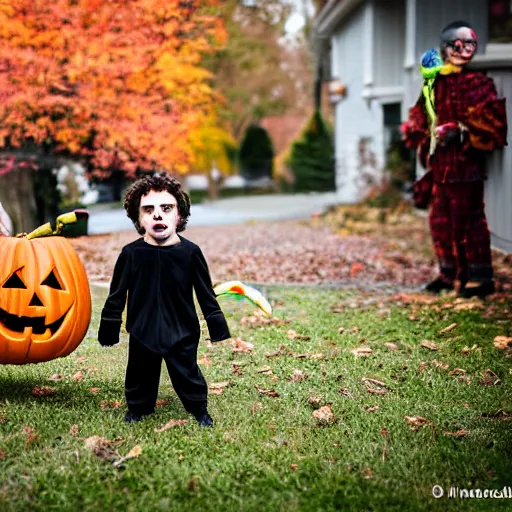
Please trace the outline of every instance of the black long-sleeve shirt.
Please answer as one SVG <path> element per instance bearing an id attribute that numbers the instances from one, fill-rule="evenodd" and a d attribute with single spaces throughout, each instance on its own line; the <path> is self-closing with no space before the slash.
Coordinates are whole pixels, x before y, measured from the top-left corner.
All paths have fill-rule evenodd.
<path id="1" fill-rule="evenodd" d="M 157 246 L 148 244 L 141 238 L 127 245 L 122 249 L 115 266 L 109 294 L 102 311 L 98 339 L 102 345 L 111 345 L 117 343 L 127 296 L 128 300 L 126 330 L 140 342 L 153 351 L 159 353 L 166 353 L 175 344 L 188 337 L 200 338 L 200 326 L 193 298 L 193 289 L 205 318 L 212 341 L 220 341 L 230 337 L 228 325 L 215 296 L 206 261 L 199 246 L 180 236 L 180 243 L 168 246 Z"/>

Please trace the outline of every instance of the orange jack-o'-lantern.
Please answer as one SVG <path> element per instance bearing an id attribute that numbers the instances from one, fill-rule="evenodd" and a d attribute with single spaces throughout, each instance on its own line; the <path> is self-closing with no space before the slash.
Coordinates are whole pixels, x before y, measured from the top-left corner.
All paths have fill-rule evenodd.
<path id="1" fill-rule="evenodd" d="M 81 343 L 87 331 L 91 315 L 91 297 L 86 272 L 78 256 L 65 238 L 56 236 L 43 237 L 45 238 L 9 237 L 0 237 L 0 364 L 16 364 L 35 363 L 50 360 L 68 355 Z"/>

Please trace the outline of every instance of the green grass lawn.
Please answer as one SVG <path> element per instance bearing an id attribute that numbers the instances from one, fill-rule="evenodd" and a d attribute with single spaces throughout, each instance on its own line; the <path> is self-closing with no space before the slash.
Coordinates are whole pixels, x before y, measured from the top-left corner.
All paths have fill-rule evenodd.
<path id="1" fill-rule="evenodd" d="M 125 411 L 123 386 L 127 347 L 126 336 L 118 347 L 101 348 L 94 337 L 106 290 L 95 290 L 93 318 L 88 336 L 75 352 L 66 358 L 35 365 L 0 367 L 0 511 L 165 510 L 193 511 L 362 510 L 510 510 L 512 499 L 433 499 L 432 486 L 490 489 L 512 486 L 512 427 L 511 361 L 492 345 L 496 335 L 512 336 L 511 304 L 497 302 L 478 309 L 455 303 L 452 296 L 433 304 L 387 301 L 385 296 L 340 290 L 270 287 L 264 292 L 275 305 L 274 315 L 284 322 L 266 324 L 239 321 L 254 314 L 250 303 L 221 299 L 233 334 L 254 345 L 252 352 L 234 352 L 230 342 L 217 343 L 211 351 L 202 340 L 200 349 L 201 367 L 211 387 L 220 383 L 221 394 L 210 394 L 210 411 L 216 422 L 215 429 L 200 429 L 181 406 L 163 370 L 159 397 L 163 402 L 154 415 L 133 426 L 122 423 Z M 329 405 L 334 419 L 322 425 L 313 417 L 314 407 Z M 109 440 L 93 452 L 84 440 L 96 435 Z M 54 396 L 32 396 L 34 386 L 51 386 Z M 139 445 L 141 454 L 118 465 L 111 464 Z M 171 419 L 189 419 L 187 424 L 155 432 Z M 355 356 L 350 350 L 371 348 L 367 356 Z M 414 431 L 415 416 L 429 420 Z M 424 339 L 435 343 L 436 351 L 420 345 Z M 454 323 L 458 324 L 446 333 L 438 332 Z M 61 380 L 47 380 L 57 373 Z"/>

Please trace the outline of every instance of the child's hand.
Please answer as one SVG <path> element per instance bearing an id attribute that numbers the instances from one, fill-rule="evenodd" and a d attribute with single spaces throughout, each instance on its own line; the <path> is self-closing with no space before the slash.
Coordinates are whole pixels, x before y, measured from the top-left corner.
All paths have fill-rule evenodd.
<path id="1" fill-rule="evenodd" d="M 458 124 L 453 122 L 449 122 L 439 126 L 435 127 L 435 135 L 440 145 L 446 145 L 455 140 L 459 133 L 459 129 Z"/>

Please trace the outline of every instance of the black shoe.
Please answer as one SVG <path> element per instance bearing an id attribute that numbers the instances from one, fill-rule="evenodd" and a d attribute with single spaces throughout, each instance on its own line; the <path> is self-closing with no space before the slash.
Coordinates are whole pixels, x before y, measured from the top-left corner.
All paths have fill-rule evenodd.
<path id="1" fill-rule="evenodd" d="M 466 287 L 460 291 L 460 296 L 464 298 L 470 298 L 475 296 L 480 298 L 484 298 L 488 295 L 495 293 L 495 286 L 494 281 L 486 281 L 475 287 Z"/>
<path id="2" fill-rule="evenodd" d="M 212 418 L 209 414 L 208 411 L 203 411 L 203 412 L 195 416 L 196 419 L 201 427 L 213 427 L 214 423 Z"/>
<path id="3" fill-rule="evenodd" d="M 126 423 L 136 423 L 141 421 L 142 419 L 142 417 L 141 416 L 136 414 L 131 411 L 128 411 L 125 416 L 124 421 Z"/>
<path id="4" fill-rule="evenodd" d="M 448 290 L 450 291 L 454 289 L 454 284 L 446 281 L 441 278 L 437 278 L 428 284 L 424 287 L 424 291 L 437 294 L 444 290 Z"/>

